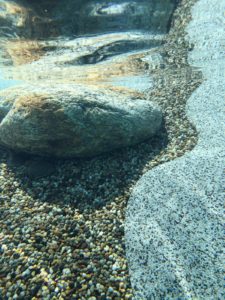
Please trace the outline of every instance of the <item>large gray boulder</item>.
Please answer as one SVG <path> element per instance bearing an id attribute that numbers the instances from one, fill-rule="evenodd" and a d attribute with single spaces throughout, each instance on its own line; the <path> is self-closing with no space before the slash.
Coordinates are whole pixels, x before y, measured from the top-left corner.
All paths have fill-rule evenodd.
<path id="1" fill-rule="evenodd" d="M 157 106 L 148 101 L 132 97 L 131 95 L 124 92 L 107 91 L 93 88 L 92 89 L 81 86 L 64 84 L 66 85 L 40 86 L 22 86 L 14 88 L 10 88 L 0 93 L 0 114 L 1 118 L 0 129 L 0 143 L 12 149 L 33 154 L 52 155 L 59 157 L 86 157 L 95 155 L 118 148 L 134 144 L 147 139 L 153 135 L 159 130 L 162 119 L 162 114 Z"/>

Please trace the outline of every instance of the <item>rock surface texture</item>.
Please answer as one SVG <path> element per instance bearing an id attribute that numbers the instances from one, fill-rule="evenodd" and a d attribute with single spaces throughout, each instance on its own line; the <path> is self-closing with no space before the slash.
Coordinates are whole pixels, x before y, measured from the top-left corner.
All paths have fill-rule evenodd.
<path id="1" fill-rule="evenodd" d="M 195 125 L 199 134 L 199 140 L 197 146 L 190 152 L 174 161 L 159 166 L 145 174 L 137 184 L 129 201 L 126 217 L 126 230 L 127 256 L 129 264 L 132 285 L 135 291 L 135 300 L 152 299 L 223 299 L 223 195 L 224 179 L 223 168 L 225 160 L 224 155 L 224 100 L 225 90 L 224 67 L 225 23 L 224 16 L 225 0 L 199 0 L 193 8 L 193 18 L 187 29 L 189 41 L 194 44 L 194 49 L 189 56 L 190 63 L 202 70 L 205 81 L 192 95 L 188 102 L 187 113 L 190 119 Z"/>
<path id="2" fill-rule="evenodd" d="M 0 1 L 1 48 L 0 55 L 0 61 L 8 77 L 23 82 L 17 87 L 9 88 L 0 92 L 0 143 L 12 149 L 33 154 L 46 155 L 54 155 L 60 157 L 78 157 L 91 156 L 118 148 L 132 145 L 152 137 L 161 127 L 162 115 L 157 105 L 146 100 L 145 94 L 139 89 L 151 88 L 151 80 L 145 78 L 145 69 L 162 59 L 155 49 L 163 44 L 165 35 L 169 28 L 171 15 L 175 7 L 176 0 L 150 1 L 125 1 L 121 0 L 107 1 L 102 2 L 98 1 L 69 1 L 65 2 L 51 1 Z M 145 61 L 146 56 L 151 63 Z"/>
<path id="3" fill-rule="evenodd" d="M 135 144 L 141 140 L 145 140 L 151 136 L 159 129 L 162 120 L 162 116 L 160 111 L 155 104 L 154 107 L 149 101 L 138 99 L 133 99 L 129 96 L 118 93 L 112 92 L 103 93 L 103 91 L 84 89 L 84 87 L 63 85 L 48 87 L 43 86 L 36 87 L 22 87 L 14 89 L 16 95 L 12 93 L 11 99 L 11 103 L 2 101 L 5 104 L 1 113 L 3 119 L 0 126 L 0 137 L 3 144 L 16 150 L 23 151 L 35 154 L 52 155 L 63 157 L 78 156 L 80 157 L 94 155 L 127 145 Z M 16 101 L 13 104 L 13 95 Z M 6 107 L 10 108 L 7 114 Z M 10 93 L 6 92 L 6 98 Z M 23 96 L 18 97 L 18 93 Z"/>

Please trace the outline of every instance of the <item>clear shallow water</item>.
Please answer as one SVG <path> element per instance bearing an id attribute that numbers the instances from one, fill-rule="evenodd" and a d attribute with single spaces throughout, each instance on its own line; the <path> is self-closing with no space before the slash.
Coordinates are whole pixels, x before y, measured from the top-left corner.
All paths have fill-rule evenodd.
<path id="1" fill-rule="evenodd" d="M 159 47 L 164 42 L 164 35 L 150 35 L 131 32 L 124 33 L 104 34 L 96 36 L 73 39 L 69 41 L 63 39 L 48 41 L 36 42 L 35 47 L 28 42 L 24 41 L 17 41 L 16 50 L 11 51 L 16 66 L 10 66 L 0 72 L 0 90 L 14 86 L 25 82 L 36 85 L 40 84 L 43 80 L 50 83 L 54 82 L 58 84 L 63 83 L 91 85 L 100 85 L 104 88 L 109 86 L 123 88 L 127 90 L 142 92 L 154 85 L 151 78 L 145 73 L 144 66 L 145 63 L 144 58 L 147 54 L 151 56 L 153 60 L 150 64 L 158 63 L 154 58 L 155 54 L 150 54 L 149 50 Z M 143 48 L 143 50 L 136 51 L 138 47 Z M 132 49 L 128 48 L 132 43 Z M 17 50 L 20 49 L 19 56 Z M 48 50 L 52 47 L 53 51 Z"/>

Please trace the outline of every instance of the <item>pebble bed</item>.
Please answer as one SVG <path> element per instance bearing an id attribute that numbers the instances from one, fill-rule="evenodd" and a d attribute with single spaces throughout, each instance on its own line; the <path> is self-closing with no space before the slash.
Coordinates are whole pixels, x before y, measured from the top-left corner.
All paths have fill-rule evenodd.
<path id="1" fill-rule="evenodd" d="M 132 290 L 129 278 L 125 252 L 124 231 L 124 218 L 127 201 L 136 182 L 145 172 L 157 165 L 181 156 L 195 146 L 197 139 L 196 131 L 189 122 L 185 114 L 185 104 L 192 92 L 198 87 L 202 80 L 200 72 L 188 66 L 187 61 L 187 52 L 192 49 L 185 40 L 184 28 L 190 20 L 190 8 L 197 0 L 182 0 L 173 17 L 171 29 L 166 42 L 159 50 L 164 58 L 163 64 L 157 69 L 145 71 L 154 79 L 157 88 L 148 91 L 147 97 L 156 102 L 162 107 L 165 119 L 164 129 L 152 139 L 139 145 L 86 160 L 74 160 L 52 161 L 39 158 L 10 155 L 2 148 L 0 163 L 0 300 L 18 299 L 22 300 L 51 299 L 63 300 L 90 299 L 88 300 L 132 299 Z"/>

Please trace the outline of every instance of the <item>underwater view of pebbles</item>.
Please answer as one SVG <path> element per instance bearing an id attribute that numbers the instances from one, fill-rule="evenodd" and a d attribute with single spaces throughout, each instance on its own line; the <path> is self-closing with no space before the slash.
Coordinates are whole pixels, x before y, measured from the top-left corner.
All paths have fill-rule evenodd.
<path id="1" fill-rule="evenodd" d="M 157 165 L 181 156 L 195 146 L 197 139 L 196 131 L 188 121 L 185 112 L 186 101 L 194 90 L 198 87 L 202 80 L 200 72 L 188 66 L 187 61 L 187 52 L 192 49 L 185 40 L 184 28 L 190 20 L 190 9 L 195 0 L 183 0 L 178 7 L 174 15 L 171 29 L 165 44 L 159 50 L 165 60 L 161 66 L 153 70 L 145 70 L 154 80 L 156 88 L 149 90 L 147 97 L 161 106 L 164 114 L 164 127 L 159 134 L 150 140 L 133 147 L 127 148 L 86 160 L 46 160 L 36 157 L 31 157 L 12 154 L 1 148 L 0 173 L 0 299 L 91 299 L 132 299 L 132 289 L 130 283 L 125 251 L 124 232 L 124 218 L 127 201 L 136 182 L 146 171 Z"/>

